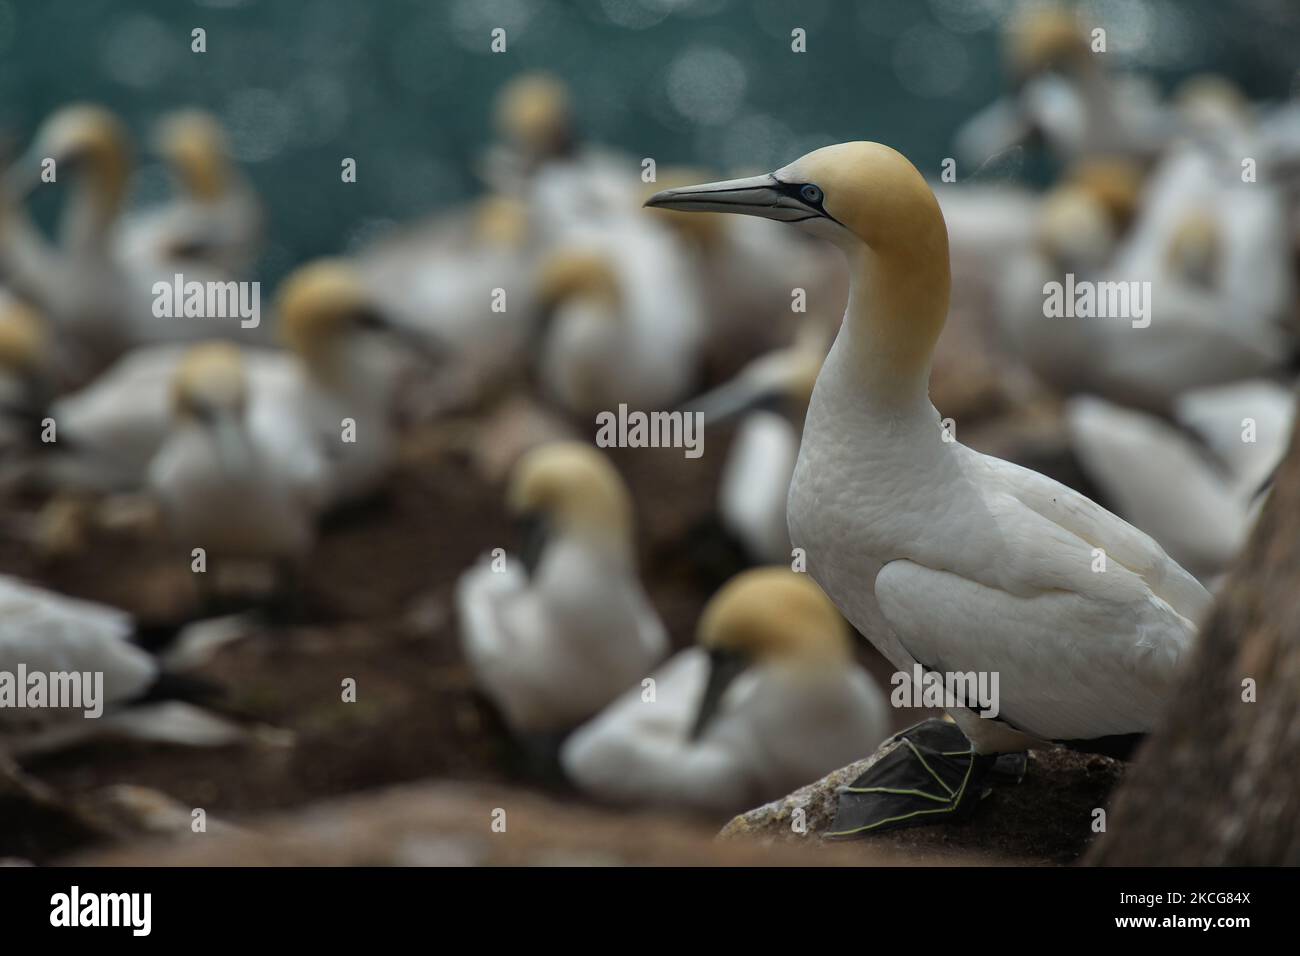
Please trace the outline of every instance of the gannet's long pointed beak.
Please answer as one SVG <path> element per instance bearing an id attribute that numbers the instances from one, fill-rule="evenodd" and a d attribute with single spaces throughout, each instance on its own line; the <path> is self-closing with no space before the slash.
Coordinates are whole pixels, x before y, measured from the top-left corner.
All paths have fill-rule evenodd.
<path id="1" fill-rule="evenodd" d="M 739 675 L 745 671 L 750 662 L 744 657 L 733 651 L 715 649 L 709 651 L 709 674 L 704 691 L 700 700 L 690 734 L 690 740 L 694 741 L 699 739 L 710 725 L 719 712 L 722 700 L 727 690 Z"/>
<path id="2" fill-rule="evenodd" d="M 4 173 L 3 185 L 7 198 L 11 201 L 17 203 L 25 201 L 40 183 L 43 158 L 33 150 L 28 150 L 12 163 Z M 56 157 L 56 163 L 62 165 L 63 161 Z"/>
<path id="3" fill-rule="evenodd" d="M 805 202 L 800 196 L 800 185 L 780 182 L 773 174 L 704 184 L 661 191 L 648 199 L 644 206 L 685 211 L 732 213 L 756 216 L 784 222 L 797 222 L 826 215 L 823 211 Z"/>

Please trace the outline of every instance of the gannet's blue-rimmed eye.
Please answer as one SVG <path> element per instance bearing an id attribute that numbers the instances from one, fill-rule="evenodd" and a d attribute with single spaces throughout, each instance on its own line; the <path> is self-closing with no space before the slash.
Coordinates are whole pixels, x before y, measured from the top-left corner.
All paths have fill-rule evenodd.
<path id="1" fill-rule="evenodd" d="M 817 186 L 813 184 L 807 184 L 802 187 L 800 191 L 801 197 L 807 202 L 813 204 L 817 204 L 821 202 L 823 198 L 822 190 Z"/>

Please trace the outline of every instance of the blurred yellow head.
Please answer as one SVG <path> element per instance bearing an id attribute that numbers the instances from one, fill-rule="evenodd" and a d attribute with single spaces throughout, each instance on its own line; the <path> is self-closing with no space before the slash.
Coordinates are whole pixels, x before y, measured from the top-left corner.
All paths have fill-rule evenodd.
<path id="1" fill-rule="evenodd" d="M 127 132 L 116 116 L 102 107 L 84 104 L 63 107 L 48 118 L 37 133 L 34 150 L 42 158 L 54 158 L 57 166 L 69 163 L 77 164 L 85 181 L 92 189 L 91 195 L 109 209 L 116 209 L 123 199 L 132 161 Z"/>
<path id="2" fill-rule="evenodd" d="M 213 342 L 194 347 L 185 354 L 174 376 L 172 384 L 173 406 L 179 418 L 206 421 L 220 414 L 242 415 L 247 403 L 248 389 L 245 367 L 240 350 L 231 343 Z"/>
<path id="3" fill-rule="evenodd" d="M 615 308 L 621 300 L 619 280 L 612 264 L 607 257 L 588 250 L 563 250 L 554 254 L 543 263 L 537 278 L 537 296 L 539 304 L 545 309 L 553 308 L 567 301 L 578 299 L 593 300 Z"/>
<path id="4" fill-rule="evenodd" d="M 0 301 L 0 370 L 25 374 L 38 370 L 43 363 L 48 345 L 46 330 L 37 311 L 26 303 L 9 297 L 2 297 Z"/>
<path id="5" fill-rule="evenodd" d="M 1144 175 L 1140 166 L 1131 160 L 1118 157 L 1104 157 L 1084 160 L 1075 165 L 1066 177 L 1066 181 L 1088 192 L 1107 213 L 1116 231 L 1122 233 L 1135 218 L 1141 202 Z"/>
<path id="6" fill-rule="evenodd" d="M 605 456 L 593 446 L 577 441 L 559 441 L 539 446 L 525 453 L 515 465 L 507 488 L 507 507 L 516 516 L 533 515 L 543 517 L 554 531 L 612 543 L 630 550 L 633 526 L 633 510 L 631 497 L 621 477 Z"/>
<path id="7" fill-rule="evenodd" d="M 532 157 L 543 157 L 563 152 L 571 142 L 572 128 L 568 89 L 558 78 L 546 73 L 526 73 L 511 80 L 498 95 L 495 110 L 496 125 L 503 138 Z"/>
<path id="8" fill-rule="evenodd" d="M 1074 269 L 1098 267 L 1104 263 L 1114 248 L 1116 235 L 1106 209 L 1093 192 L 1078 185 L 1066 183 L 1052 190 L 1043 201 L 1040 213 L 1039 230 L 1039 244 L 1051 259 L 1060 266 Z"/>
<path id="9" fill-rule="evenodd" d="M 203 201 L 210 201 L 220 197 L 226 188 L 229 177 L 228 148 L 224 131 L 218 121 L 209 113 L 199 110 L 186 110 L 171 114 L 160 123 L 156 133 L 157 149 L 191 197 Z"/>
<path id="10" fill-rule="evenodd" d="M 749 660 L 784 663 L 816 667 L 840 665 L 849 659 L 851 650 L 847 626 L 837 609 L 810 577 L 782 567 L 765 567 L 743 572 L 730 580 L 707 604 L 700 619 L 697 636 L 699 644 L 708 650 L 730 653 Z"/>
<path id="11" fill-rule="evenodd" d="M 355 318 L 373 308 L 370 296 L 357 270 L 343 259 L 321 259 L 299 268 L 282 282 L 277 294 L 277 310 L 280 335 L 286 344 L 309 361 L 328 358 L 338 344 L 350 335 Z"/>
<path id="12" fill-rule="evenodd" d="M 1085 34 L 1074 14 L 1070 11 L 1059 6 L 1034 4 L 1024 8 L 1009 22 L 1006 38 L 1007 56 L 1013 73 L 1017 78 L 1022 79 L 1053 69 L 1069 70 L 1089 61 L 1090 51 Z"/>

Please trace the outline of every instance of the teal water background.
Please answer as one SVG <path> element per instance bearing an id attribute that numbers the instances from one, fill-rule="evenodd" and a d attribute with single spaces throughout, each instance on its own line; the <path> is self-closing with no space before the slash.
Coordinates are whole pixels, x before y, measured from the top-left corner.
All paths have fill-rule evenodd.
<path id="1" fill-rule="evenodd" d="M 272 281 L 294 264 L 312 256 L 347 251 L 383 229 L 479 193 L 473 165 L 489 137 L 491 97 L 507 78 L 524 70 L 548 69 L 570 82 L 583 135 L 661 162 L 770 168 L 824 143 L 856 138 L 880 139 L 905 151 L 922 169 L 937 170 L 957 125 L 1004 88 L 998 41 L 1009 0 L 451 0 L 444 2 L 401 0 L 153 0 L 0 0 L 0 129 L 19 147 L 51 109 L 74 100 L 93 100 L 119 111 L 140 140 L 160 112 L 183 106 L 205 106 L 228 124 L 237 156 L 269 204 L 271 241 L 260 272 Z M 1190 72 L 1223 71 L 1255 97 L 1279 101 L 1294 89 L 1300 63 L 1300 0 L 1101 0 L 1080 5 L 1106 27 L 1115 64 L 1146 69 L 1166 90 Z M 165 193 L 162 171 L 145 156 L 135 198 L 146 202 Z M 340 160 L 349 156 L 358 161 L 358 183 L 340 182 Z M 490 31 L 506 28 L 507 52 L 490 53 Z M 807 53 L 790 52 L 792 28 L 807 30 Z M 206 29 L 207 53 L 191 53 L 190 30 Z M 1025 175 L 1041 182 L 1051 171 L 1042 162 L 1028 166 Z"/>

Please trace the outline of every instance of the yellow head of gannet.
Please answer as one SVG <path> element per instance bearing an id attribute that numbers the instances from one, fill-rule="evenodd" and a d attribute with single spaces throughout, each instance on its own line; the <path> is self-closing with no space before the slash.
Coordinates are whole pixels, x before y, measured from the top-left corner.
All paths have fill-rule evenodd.
<path id="1" fill-rule="evenodd" d="M 863 269 L 877 305 L 868 320 L 876 325 L 877 339 L 887 342 L 895 365 L 902 374 L 927 365 L 948 311 L 950 279 L 947 229 L 936 198 L 923 177 L 901 153 L 875 142 L 851 142 L 821 148 L 772 173 L 754 177 L 662 191 L 646 202 L 648 206 L 691 211 L 741 213 L 790 223 L 839 245 L 855 268 Z"/>
<path id="2" fill-rule="evenodd" d="M 706 605 L 697 628 L 697 641 L 710 655 L 710 672 L 691 735 L 697 739 L 716 713 L 726 691 L 738 675 L 753 665 L 772 665 L 796 672 L 818 672 L 845 667 L 852 651 L 846 622 L 826 595 L 809 576 L 779 566 L 748 570 L 731 579 Z"/>
<path id="3" fill-rule="evenodd" d="M 316 373 L 331 374 L 350 348 L 356 347 L 366 333 L 383 333 L 397 338 L 405 345 L 430 358 L 441 355 L 431 337 L 394 324 L 382 314 L 358 271 L 343 259 L 323 259 L 301 267 L 283 281 L 277 293 L 278 328 L 283 341 L 303 358 Z"/>
<path id="4" fill-rule="evenodd" d="M 531 571 L 541 556 L 541 549 L 551 535 L 570 535 L 587 542 L 613 549 L 619 557 L 632 560 L 633 510 L 631 497 L 621 477 L 605 456 L 592 446 L 576 441 L 560 441 L 539 446 L 525 453 L 515 465 L 507 488 L 507 507 L 524 525 L 528 534 L 523 559 Z"/>
<path id="5" fill-rule="evenodd" d="M 123 199 L 132 161 L 128 137 L 125 128 L 114 114 L 99 106 L 80 104 L 61 108 L 42 124 L 26 157 L 19 161 L 17 173 L 24 177 L 19 186 L 24 192 L 39 182 L 44 159 L 54 159 L 56 176 L 73 167 L 88 187 L 88 193 L 102 214 L 116 213 Z"/>
<path id="6" fill-rule="evenodd" d="M 1103 208 L 1109 217 L 1115 230 L 1120 233 L 1127 229 L 1136 216 L 1142 199 L 1143 169 L 1134 161 L 1120 157 L 1102 157 L 1082 160 L 1071 169 L 1066 178 L 1066 183 L 1084 189 Z"/>
<path id="7" fill-rule="evenodd" d="M 201 201 L 212 201 L 223 195 L 229 180 L 230 171 L 228 147 L 224 131 L 216 118 L 201 110 L 185 110 L 167 116 L 159 125 L 155 133 L 156 148 L 168 165 L 182 187 L 191 198 Z"/>
<path id="8" fill-rule="evenodd" d="M 1238 86 L 1221 74 L 1196 74 L 1181 83 L 1175 91 L 1173 98 L 1176 113 L 1194 131 L 1211 134 L 1230 128 L 1249 126 L 1253 121 L 1250 103 Z"/>
<path id="9" fill-rule="evenodd" d="M 1221 232 L 1218 220 L 1205 210 L 1198 209 L 1187 212 L 1178 223 L 1170 239 L 1168 249 L 1168 264 L 1176 274 L 1197 285 L 1212 286 L 1217 275 L 1221 252 Z"/>
<path id="10" fill-rule="evenodd" d="M 1115 246 L 1115 230 L 1105 207 L 1093 192 L 1081 186 L 1067 183 L 1053 189 L 1044 200 L 1039 214 L 1038 244 L 1054 265 L 1064 270 L 1092 270 L 1104 264 Z"/>
<path id="11" fill-rule="evenodd" d="M 583 300 L 600 303 L 610 315 L 614 315 L 621 300 L 619 280 L 610 261 L 598 253 L 586 250 L 567 249 L 552 254 L 542 265 L 537 278 L 537 300 L 542 308 L 548 310 L 572 300 Z"/>
<path id="12" fill-rule="evenodd" d="M 37 311 L 25 302 L 4 296 L 0 301 L 0 372 L 10 372 L 21 376 L 32 375 L 40 371 L 47 353 L 48 341 L 45 328 Z"/>
<path id="13" fill-rule="evenodd" d="M 238 418 L 243 415 L 248 399 L 247 375 L 241 352 L 234 344 L 214 342 L 197 346 L 187 351 L 177 368 L 172 383 L 172 397 L 174 409 L 179 419 L 208 424 L 223 416 Z"/>
<path id="14" fill-rule="evenodd" d="M 1014 78 L 1021 80 L 1051 70 L 1069 71 L 1090 61 L 1090 51 L 1083 30 L 1072 12 L 1054 5 L 1036 6 L 1029 7 L 1009 22 L 1005 40 L 1007 56 Z"/>
<path id="15" fill-rule="evenodd" d="M 498 95 L 495 107 L 495 120 L 499 133 L 506 141 L 529 157 L 539 159 L 562 154 L 572 146 L 572 122 L 568 90 L 562 81 L 548 73 L 527 73 L 512 79 Z"/>

